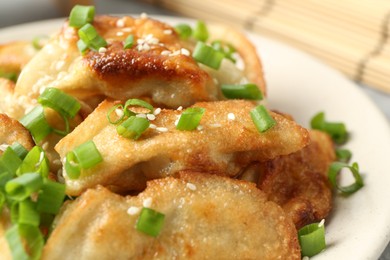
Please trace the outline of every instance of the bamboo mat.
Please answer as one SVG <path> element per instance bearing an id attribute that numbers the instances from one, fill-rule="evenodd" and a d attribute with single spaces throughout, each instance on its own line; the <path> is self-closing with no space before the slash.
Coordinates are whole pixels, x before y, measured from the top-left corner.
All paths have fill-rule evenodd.
<path id="1" fill-rule="evenodd" d="M 189 17 L 206 20 L 220 22 L 245 29 L 252 32 L 278 39 L 303 50 L 317 57 L 329 65 L 339 70 L 358 83 L 363 83 L 369 86 L 385 92 L 390 93 L 390 0 L 384 0 L 286 0 L 154 0 L 143 0 L 150 3 L 156 4 Z"/>

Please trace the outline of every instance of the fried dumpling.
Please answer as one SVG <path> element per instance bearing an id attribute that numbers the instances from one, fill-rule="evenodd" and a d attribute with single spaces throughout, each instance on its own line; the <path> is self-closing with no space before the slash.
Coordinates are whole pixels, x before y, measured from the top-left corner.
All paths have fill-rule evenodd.
<path id="1" fill-rule="evenodd" d="M 150 181 L 146 190 L 136 196 L 121 197 L 102 187 L 88 190 L 74 201 L 64 206 L 56 222 L 55 227 L 44 248 L 42 259 L 204 259 L 216 257 L 220 259 L 300 259 L 300 250 L 295 227 L 279 206 L 272 202 L 266 200 L 266 196 L 251 183 L 218 176 L 198 173 L 181 174 L 179 179 L 171 177 Z M 156 238 L 138 231 L 135 227 L 140 211 L 143 207 L 147 207 L 166 215 L 160 234 Z"/>
<path id="2" fill-rule="evenodd" d="M 191 56 L 192 49 L 196 43 L 189 40 L 185 45 L 172 26 L 149 18 L 144 18 L 96 16 L 93 24 L 101 36 L 106 39 L 108 43 L 107 47 L 99 51 L 89 51 L 83 56 L 77 47 L 78 35 L 76 29 L 69 26 L 66 22 L 61 32 L 52 38 L 38 54 L 29 62 L 20 75 L 15 91 L 19 95 L 27 95 L 36 98 L 43 89 L 49 87 L 56 87 L 81 100 L 99 96 L 123 100 L 129 98 L 148 98 L 151 102 L 165 107 L 176 108 L 180 106 L 188 107 L 198 101 L 211 101 L 223 99 L 220 89 L 210 72 L 203 70 Z M 227 76 L 238 75 L 232 83 L 246 82 L 253 79 L 261 82 L 260 89 L 264 88 L 261 68 L 250 63 L 253 72 L 248 79 L 245 75 L 245 71 L 239 74 L 239 68 L 224 61 L 230 73 L 221 73 Z M 124 41 L 129 34 L 134 36 L 134 45 L 130 48 L 124 49 Z M 258 59 L 254 49 L 252 46 L 253 55 L 254 59 Z"/>
<path id="3" fill-rule="evenodd" d="M 31 59 L 37 52 L 37 50 L 30 41 L 14 41 L 4 44 L 0 44 L 0 72 L 10 73 L 14 73 L 18 75 L 22 69 Z"/>
<path id="4" fill-rule="evenodd" d="M 304 225 L 324 219 L 329 213 L 332 207 L 332 190 L 327 175 L 329 165 L 335 160 L 335 154 L 332 140 L 326 133 L 311 129 L 310 134 L 311 141 L 309 145 L 297 152 L 271 160 L 260 165 L 258 170 L 261 172 L 258 184 L 259 188 L 267 194 L 268 199 L 280 205 L 292 219 L 298 229 Z"/>
<path id="5" fill-rule="evenodd" d="M 193 106 L 204 108 L 205 112 L 198 128 L 192 131 L 181 131 L 176 129 L 175 123 L 183 111 L 163 109 L 152 122 L 154 127 L 148 129 L 138 140 L 128 139 L 117 134 L 116 125 L 110 124 L 107 119 L 107 112 L 114 106 L 114 102 L 105 101 L 92 113 L 71 133 L 65 137 L 57 144 L 56 149 L 63 161 L 67 153 L 87 141 L 92 139 L 103 158 L 103 162 L 92 168 L 82 171 L 80 178 L 74 180 L 70 179 L 64 171 L 68 194 L 77 195 L 86 189 L 98 184 L 115 187 L 120 190 L 143 189 L 145 184 L 145 180 L 169 176 L 183 170 L 199 171 L 234 177 L 239 174 L 241 170 L 251 163 L 270 160 L 280 155 L 290 154 L 304 147 L 308 143 L 309 139 L 307 130 L 290 120 L 276 113 L 271 113 L 277 123 L 274 127 L 263 133 L 258 132 L 250 116 L 250 112 L 255 106 L 252 102 L 239 100 L 197 103 Z"/>

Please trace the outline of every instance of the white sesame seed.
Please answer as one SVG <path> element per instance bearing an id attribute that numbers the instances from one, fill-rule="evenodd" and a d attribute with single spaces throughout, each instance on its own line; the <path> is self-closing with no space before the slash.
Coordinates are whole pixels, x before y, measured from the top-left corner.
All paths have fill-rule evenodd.
<path id="1" fill-rule="evenodd" d="M 215 124 L 210 124 L 210 126 L 215 128 L 222 127 L 222 125 L 217 123 L 213 123 Z"/>
<path id="2" fill-rule="evenodd" d="M 148 51 L 150 50 L 150 45 L 148 43 L 144 43 L 146 44 L 143 44 L 143 50 Z"/>
<path id="3" fill-rule="evenodd" d="M 127 214 L 131 215 L 135 215 L 139 213 L 141 209 L 138 207 L 132 206 L 128 208 L 127 213 Z"/>
<path id="4" fill-rule="evenodd" d="M 124 27 L 125 25 L 125 21 L 123 19 L 119 19 L 118 21 L 117 19 L 116 26 L 119 27 Z"/>
<path id="5" fill-rule="evenodd" d="M 198 132 L 199 131 L 203 130 L 203 126 L 202 125 L 198 125 L 197 128 Z"/>
<path id="6" fill-rule="evenodd" d="M 197 189 L 196 185 L 195 185 L 192 183 L 186 183 L 186 187 L 191 190 L 194 191 Z"/>
<path id="7" fill-rule="evenodd" d="M 235 115 L 232 113 L 228 113 L 227 118 L 228 116 L 228 120 L 235 120 Z"/>
<path id="8" fill-rule="evenodd" d="M 181 50 L 181 54 L 185 55 L 186 56 L 190 56 L 190 51 L 188 49 L 182 48 Z"/>
<path id="9" fill-rule="evenodd" d="M 181 107 L 180 105 L 177 109 L 178 111 L 182 111 L 183 109 L 182 105 Z"/>
<path id="10" fill-rule="evenodd" d="M 121 109 L 117 108 L 116 110 L 115 108 L 115 112 L 118 117 L 122 117 L 124 115 L 124 111 Z"/>
<path id="11" fill-rule="evenodd" d="M 154 129 L 158 128 L 157 127 L 155 124 L 151 124 L 150 123 L 149 128 Z"/>
<path id="12" fill-rule="evenodd" d="M 53 159 L 53 164 L 56 165 L 61 165 L 61 160 L 59 159 L 55 159 L 54 161 Z"/>
<path id="13" fill-rule="evenodd" d="M 143 118 L 147 118 L 147 115 L 143 113 L 140 113 L 136 115 L 136 117 Z"/>
<path id="14" fill-rule="evenodd" d="M 168 128 L 164 127 L 157 127 L 156 130 L 160 132 L 168 132 Z"/>
<path id="15" fill-rule="evenodd" d="M 152 204 L 153 201 L 151 197 L 146 198 L 143 202 L 143 207 L 145 207 L 150 208 Z"/>
<path id="16" fill-rule="evenodd" d="M 322 227 L 324 225 L 325 221 L 325 219 L 322 219 L 318 225 L 318 227 Z"/>
<path id="17" fill-rule="evenodd" d="M 171 54 L 171 51 L 167 50 L 165 50 L 161 52 L 161 55 L 166 55 L 167 56 Z"/>
<path id="18" fill-rule="evenodd" d="M 152 121 L 156 119 L 156 116 L 153 114 L 147 114 L 146 117 L 147 115 L 147 119 Z"/>
<path id="19" fill-rule="evenodd" d="M 100 53 L 104 53 L 108 50 L 104 47 L 100 47 L 98 51 Z"/>
<path id="20" fill-rule="evenodd" d="M 167 29 L 162 32 L 167 35 L 168 35 L 172 34 L 172 30 L 171 29 Z"/>
<path id="21" fill-rule="evenodd" d="M 182 53 L 181 52 L 180 50 L 177 50 L 168 55 L 171 56 L 176 56 Z"/>
<path id="22" fill-rule="evenodd" d="M 158 115 L 161 113 L 161 108 L 156 108 L 153 113 L 153 114 L 157 116 Z"/>
<path id="23" fill-rule="evenodd" d="M 123 36 L 124 34 L 124 32 L 122 31 L 120 31 L 115 34 L 118 36 Z"/>
<path id="24" fill-rule="evenodd" d="M 125 27 L 127 28 L 123 28 L 122 31 L 127 32 L 131 32 L 134 30 L 130 27 Z"/>
<path id="25" fill-rule="evenodd" d="M 137 40 L 137 44 L 141 45 L 145 43 L 145 40 L 141 38 L 140 38 L 138 39 Z"/>
<path id="26" fill-rule="evenodd" d="M 41 146 L 44 150 L 47 150 L 49 145 L 49 143 L 48 142 L 44 142 Z"/>
<path id="27" fill-rule="evenodd" d="M 4 152 L 9 146 L 8 144 L 1 144 L 0 146 L 0 150 Z"/>
<path id="28" fill-rule="evenodd" d="M 303 255 L 302 260 L 308 260 L 311 259 L 307 256 L 304 256 Z"/>
<path id="29" fill-rule="evenodd" d="M 141 19 L 145 19 L 149 17 L 148 16 L 147 13 L 141 13 L 140 16 Z"/>

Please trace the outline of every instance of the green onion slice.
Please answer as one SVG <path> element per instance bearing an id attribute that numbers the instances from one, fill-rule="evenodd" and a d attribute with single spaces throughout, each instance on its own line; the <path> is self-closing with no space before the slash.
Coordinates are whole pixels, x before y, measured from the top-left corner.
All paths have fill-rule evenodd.
<path id="1" fill-rule="evenodd" d="M 106 116 L 110 124 L 117 124 L 121 122 L 124 118 L 125 117 L 124 108 L 122 104 L 117 104 L 115 105 L 109 109 Z M 118 119 L 116 120 L 112 120 L 112 116 L 111 118 L 112 113 L 113 113 L 117 114 L 114 112 L 118 109 L 119 109 L 123 112 L 122 115 L 118 116 Z"/>
<path id="2" fill-rule="evenodd" d="M 0 212 L 2 212 L 3 207 L 6 201 L 6 197 L 5 195 L 1 190 L 0 188 Z M 0 175 L 1 177 L 1 173 Z"/>
<path id="3" fill-rule="evenodd" d="M 355 192 L 364 186 L 364 183 L 359 171 L 359 168 L 357 163 L 353 163 L 352 166 L 342 162 L 333 162 L 330 166 L 328 172 L 328 177 L 333 187 L 336 187 L 342 194 L 347 195 L 351 194 Z M 347 186 L 341 186 L 338 184 L 337 177 L 343 168 L 346 168 L 350 170 L 354 178 L 355 182 Z"/>
<path id="4" fill-rule="evenodd" d="M 4 152 L 0 158 L 0 172 L 7 172 L 12 176 L 14 176 L 15 175 L 17 170 L 22 163 L 22 159 L 19 156 L 12 148 L 13 147 L 7 147 L 7 148 Z"/>
<path id="5" fill-rule="evenodd" d="M 192 56 L 196 61 L 205 65 L 209 67 L 217 70 L 220 68 L 222 61 L 225 56 L 223 53 L 216 51 L 213 47 L 209 46 L 204 43 L 200 41 L 199 41 L 195 47 Z"/>
<path id="6" fill-rule="evenodd" d="M 194 29 L 192 32 L 192 37 L 197 40 L 200 41 L 205 42 L 209 37 L 208 29 L 207 28 L 206 24 L 202 21 L 197 21 L 195 25 Z"/>
<path id="7" fill-rule="evenodd" d="M 160 233 L 163 227 L 164 223 L 165 215 L 159 212 L 149 208 L 143 207 L 140 213 L 140 215 L 136 223 L 136 229 L 150 236 L 157 237 Z"/>
<path id="8" fill-rule="evenodd" d="M 323 131 L 327 133 L 331 136 L 335 143 L 340 144 L 342 144 L 346 142 L 348 138 L 348 132 L 347 132 L 345 124 L 341 123 L 333 122 L 329 122 L 325 121 L 325 114 L 324 112 L 320 112 L 314 116 L 311 121 L 311 128 Z"/>
<path id="9" fill-rule="evenodd" d="M 190 38 L 192 34 L 192 28 L 187 24 L 179 24 L 175 26 L 175 30 L 179 35 L 180 38 L 184 40 Z"/>
<path id="10" fill-rule="evenodd" d="M 57 214 L 59 211 L 64 201 L 65 195 L 65 185 L 61 183 L 55 182 L 50 180 L 46 180 L 41 188 L 41 190 L 38 196 L 37 205 L 37 209 L 39 212 L 44 213 Z"/>
<path id="11" fill-rule="evenodd" d="M 325 229 L 323 224 L 316 223 L 312 223 L 301 228 L 298 232 L 298 236 L 301 248 L 301 252 L 302 256 L 306 256 L 311 257 L 319 253 L 326 248 L 325 235 Z"/>
<path id="12" fill-rule="evenodd" d="M 24 244 L 22 239 L 19 233 L 19 225 L 14 225 L 6 231 L 5 236 L 6 239 L 8 243 L 12 256 L 13 259 L 24 260 L 30 260 L 29 256 L 26 252 L 24 248 Z"/>
<path id="13" fill-rule="evenodd" d="M 88 45 L 82 40 L 80 38 L 77 42 L 77 46 L 80 52 L 84 55 L 88 49 Z"/>
<path id="14" fill-rule="evenodd" d="M 78 178 L 80 174 L 81 169 L 88 169 L 93 167 L 103 161 L 103 159 L 94 142 L 91 140 L 80 145 L 66 155 L 65 169 L 69 178 L 74 179 Z"/>
<path id="15" fill-rule="evenodd" d="M 107 46 L 107 42 L 100 36 L 96 30 L 91 24 L 87 23 L 83 27 L 79 29 L 78 34 L 80 38 L 88 47 L 94 49 L 92 50 L 98 51 L 100 47 L 105 47 Z"/>
<path id="16" fill-rule="evenodd" d="M 211 42 L 211 45 L 215 50 L 220 52 L 224 54 L 226 58 L 230 60 L 234 63 L 236 62 L 236 59 L 232 56 L 236 51 L 236 49 L 230 44 L 223 43 L 222 41 L 218 40 Z"/>
<path id="17" fill-rule="evenodd" d="M 27 114 L 22 118 L 20 119 L 20 123 L 26 127 L 30 132 L 34 139 L 37 144 L 41 141 L 49 134 L 53 131 L 52 127 L 49 125 L 47 121 L 45 116 L 43 107 L 41 106 L 37 106 L 33 109 Z"/>
<path id="18" fill-rule="evenodd" d="M 49 161 L 44 151 L 41 147 L 37 146 L 34 146 L 28 153 L 20 166 L 17 171 L 17 175 L 19 176 L 25 173 L 38 173 L 43 177 L 47 177 L 49 173 L 50 169 L 49 168 Z"/>
<path id="19" fill-rule="evenodd" d="M 137 139 L 142 135 L 142 133 L 148 129 L 150 125 L 150 123 L 147 119 L 134 116 L 131 116 L 119 125 L 116 127 L 118 134 L 119 134 L 124 137 L 136 140 Z"/>
<path id="20" fill-rule="evenodd" d="M 0 70 L 0 78 L 5 78 L 10 80 L 14 82 L 16 82 L 18 78 L 18 74 L 14 72 L 5 72 Z"/>
<path id="21" fill-rule="evenodd" d="M 183 111 L 176 126 L 176 129 L 181 130 L 192 130 L 196 129 L 200 122 L 205 112 L 204 108 L 195 107 L 191 107 Z"/>
<path id="22" fill-rule="evenodd" d="M 133 47 L 134 43 L 134 35 L 129 35 L 125 40 L 124 45 L 124 49 L 128 49 Z"/>
<path id="23" fill-rule="evenodd" d="M 46 88 L 42 94 L 38 97 L 38 101 L 41 105 L 45 107 L 49 107 L 53 109 L 63 116 L 70 118 L 74 118 L 76 114 L 77 114 L 81 107 L 80 103 L 73 97 L 56 88 Z"/>
<path id="24" fill-rule="evenodd" d="M 33 38 L 32 43 L 33 47 L 37 50 L 43 49 L 42 48 L 48 40 L 48 37 L 45 35 L 41 36 L 37 36 Z"/>
<path id="25" fill-rule="evenodd" d="M 222 84 L 221 89 L 224 96 L 229 99 L 239 99 L 258 100 L 262 100 L 263 98 L 262 92 L 261 92 L 256 84 L 252 84 L 248 83 L 250 84 L 242 84 L 236 85 L 226 84 Z"/>
<path id="26" fill-rule="evenodd" d="M 42 177 L 39 174 L 35 173 L 26 173 L 22 175 L 7 182 L 5 186 L 5 190 L 9 197 L 17 201 L 21 201 L 27 198 L 33 193 L 39 191 L 43 183 Z"/>
<path id="27" fill-rule="evenodd" d="M 260 105 L 256 107 L 251 111 L 250 110 L 250 115 L 254 124 L 259 132 L 264 132 L 276 125 L 276 122 L 263 105 Z"/>
<path id="28" fill-rule="evenodd" d="M 18 156 L 19 158 L 23 160 L 28 153 L 28 151 L 24 146 L 17 142 L 14 142 L 11 146 L 11 147 Z"/>
<path id="29" fill-rule="evenodd" d="M 130 116 L 134 115 L 133 114 L 129 114 L 128 111 L 128 107 L 133 106 L 138 106 L 143 107 L 151 111 L 149 112 L 152 113 L 154 112 L 154 107 L 152 105 L 145 101 L 140 99 L 130 99 L 126 101 L 124 109 L 125 115 Z"/>
<path id="30" fill-rule="evenodd" d="M 15 204 L 18 212 L 17 213 L 17 223 L 20 224 L 24 224 L 31 225 L 37 227 L 39 226 L 40 222 L 40 216 L 37 210 L 36 209 L 36 203 L 34 203 L 31 199 L 27 199 Z"/>
<path id="31" fill-rule="evenodd" d="M 69 25 L 76 28 L 79 28 L 85 25 L 85 24 L 93 22 L 94 17 L 95 13 L 95 7 L 93 6 L 89 6 L 75 5 L 71 11 L 70 13 L 69 20 Z"/>
<path id="32" fill-rule="evenodd" d="M 347 149 L 343 149 L 339 148 L 340 149 L 336 149 L 336 156 L 338 160 L 338 161 L 343 162 L 347 162 L 351 159 L 352 155 L 352 152 L 351 151 Z"/>

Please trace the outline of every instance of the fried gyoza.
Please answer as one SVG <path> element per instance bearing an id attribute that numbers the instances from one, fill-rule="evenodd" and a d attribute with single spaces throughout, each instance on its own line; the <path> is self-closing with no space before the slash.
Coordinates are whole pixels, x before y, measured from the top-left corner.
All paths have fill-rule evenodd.
<path id="1" fill-rule="evenodd" d="M 14 73 L 19 74 L 22 69 L 31 59 L 37 52 L 30 41 L 16 41 L 0 45 L 0 72 L 10 72 Z"/>
<path id="2" fill-rule="evenodd" d="M 93 24 L 101 36 L 107 40 L 108 44 L 104 51 L 89 51 L 83 56 L 78 49 L 76 44 L 79 39 L 77 31 L 66 23 L 61 32 L 50 40 L 45 46 L 30 62 L 21 73 L 15 90 L 18 95 L 27 95 L 36 98 L 42 89 L 48 87 L 56 87 L 81 100 L 85 100 L 94 97 L 107 97 L 121 100 L 138 97 L 147 98 L 153 103 L 172 108 L 182 106 L 187 107 L 198 101 L 211 101 L 223 99 L 218 83 L 238 83 L 249 82 L 258 83 L 263 92 L 265 88 L 260 62 L 253 46 L 246 49 L 246 54 L 251 51 L 250 59 L 243 59 L 248 66 L 243 73 L 232 62 L 224 60 L 220 71 L 210 69 L 206 71 L 204 66 L 200 67 L 196 61 L 190 56 L 196 41 L 188 40 L 184 43 L 172 27 L 164 23 L 147 18 L 96 16 Z M 129 34 L 134 36 L 134 45 L 130 48 L 124 49 L 123 42 Z M 241 39 L 246 38 L 241 34 Z"/>
<path id="3" fill-rule="evenodd" d="M 180 179 L 169 177 L 148 182 L 148 188 L 137 196 L 121 197 L 102 187 L 88 190 L 75 201 L 65 205 L 59 216 L 54 229 L 44 249 L 42 259 L 205 259 L 214 257 L 220 259 L 300 259 L 300 250 L 294 225 L 279 206 L 267 200 L 265 195 L 253 185 L 247 182 L 217 176 L 198 173 L 181 174 Z M 139 215 L 139 211 L 144 205 L 165 215 L 164 223 L 160 234 L 155 238 L 136 230 L 135 226 Z"/>
<path id="4" fill-rule="evenodd" d="M 261 171 L 258 187 L 267 194 L 268 199 L 282 206 L 282 207 L 293 221 L 298 229 L 305 225 L 322 219 L 326 217 L 330 211 L 332 206 L 332 191 L 327 176 L 328 167 L 335 158 L 335 154 L 332 140 L 327 134 L 316 130 L 310 130 L 310 136 L 311 140 L 310 144 L 298 152 L 263 163 L 259 167 L 260 173 Z"/>
<path id="5" fill-rule="evenodd" d="M 55 148 L 63 160 L 68 152 L 87 141 L 93 140 L 103 158 L 103 162 L 90 169 L 84 170 L 78 180 L 71 180 L 64 171 L 68 194 L 77 195 L 86 189 L 99 184 L 106 186 L 112 185 L 120 190 L 139 189 L 144 188 L 145 180 L 173 175 L 181 170 L 188 170 L 206 172 L 233 177 L 239 174 L 241 170 L 251 163 L 269 160 L 281 155 L 289 154 L 300 149 L 308 143 L 309 139 L 307 130 L 282 116 L 271 112 L 278 125 L 263 133 L 259 133 L 255 127 L 249 113 L 255 106 L 252 102 L 236 100 L 226 101 L 196 103 L 194 107 L 201 107 L 207 109 L 201 120 L 199 130 L 187 131 L 176 130 L 175 122 L 182 112 L 175 110 L 163 110 L 152 123 L 158 128 L 154 129 L 149 128 L 138 141 L 122 137 L 116 132 L 116 125 L 110 124 L 107 119 L 107 112 L 113 107 L 114 103 L 105 101 L 72 132 L 61 140 Z M 234 121 L 228 118 L 229 112 L 235 116 Z"/>
<path id="6" fill-rule="evenodd" d="M 16 142 L 20 143 L 24 147 L 28 150 L 32 149 L 35 144 L 29 132 L 21 123 L 16 120 L 11 118 L 4 114 L 0 114 L 0 144 L 3 147 L 11 145 Z M 0 149 L 0 155 L 4 152 Z"/>

